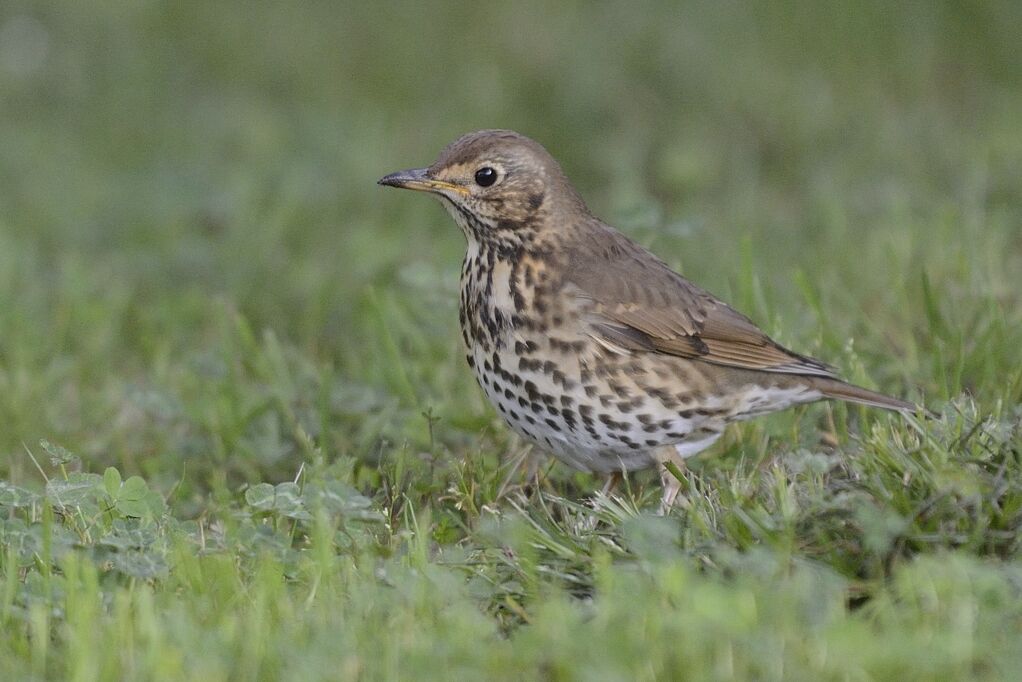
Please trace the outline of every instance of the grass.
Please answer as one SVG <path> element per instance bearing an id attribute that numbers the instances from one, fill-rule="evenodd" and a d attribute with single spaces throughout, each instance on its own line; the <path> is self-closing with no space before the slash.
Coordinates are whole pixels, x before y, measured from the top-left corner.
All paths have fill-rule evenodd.
<path id="1" fill-rule="evenodd" d="M 1014 46 L 1022 16 L 1014 3 L 645 4 L 343 4 L 50 2 L 11 0 L 0 9 L 0 670 L 0 679 L 658 679 L 1013 679 L 1022 663 L 1022 465 L 1022 185 L 1022 68 Z M 488 408 L 462 361 L 455 305 L 461 236 L 437 205 L 373 186 L 386 171 L 426 163 L 458 133 L 492 125 L 516 128 L 545 142 L 597 212 L 747 313 L 783 343 L 833 362 L 856 382 L 925 401 L 941 418 L 922 422 L 840 405 L 813 406 L 741 425 L 691 465 L 684 510 L 656 519 L 656 476 L 634 475 L 619 498 L 592 497 L 602 482 L 538 458 L 539 486 L 514 468 L 526 453 Z"/>

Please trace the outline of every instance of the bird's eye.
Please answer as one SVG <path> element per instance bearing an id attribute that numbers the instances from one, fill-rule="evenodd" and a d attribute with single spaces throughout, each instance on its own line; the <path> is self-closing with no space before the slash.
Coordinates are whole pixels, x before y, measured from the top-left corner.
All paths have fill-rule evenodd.
<path id="1" fill-rule="evenodd" d="M 488 187 L 492 185 L 496 182 L 498 174 L 494 168 L 486 166 L 477 170 L 474 177 L 477 184 L 482 187 Z"/>

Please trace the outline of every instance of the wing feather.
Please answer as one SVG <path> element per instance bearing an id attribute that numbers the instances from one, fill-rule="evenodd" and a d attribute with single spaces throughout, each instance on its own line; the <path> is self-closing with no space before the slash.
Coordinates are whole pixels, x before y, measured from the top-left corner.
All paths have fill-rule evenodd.
<path id="1" fill-rule="evenodd" d="M 663 261 L 614 230 L 600 224 L 587 227 L 598 232 L 575 244 L 570 252 L 565 282 L 586 305 L 590 333 L 618 347 L 633 351 L 656 352 L 734 367 L 764 371 L 830 377 L 836 376 L 832 368 L 821 362 L 786 349 L 771 339 L 746 317 L 712 295 L 671 270 Z"/>

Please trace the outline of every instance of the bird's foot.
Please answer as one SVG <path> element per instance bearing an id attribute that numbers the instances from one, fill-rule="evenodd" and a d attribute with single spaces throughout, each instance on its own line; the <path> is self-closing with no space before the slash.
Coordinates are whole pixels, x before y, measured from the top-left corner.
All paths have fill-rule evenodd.
<path id="1" fill-rule="evenodd" d="M 658 514 L 665 517 L 675 505 L 684 508 L 688 508 L 688 501 L 684 495 L 680 495 L 686 468 L 685 460 L 681 457 L 673 446 L 667 446 L 659 449 L 656 453 L 661 480 L 663 488 L 661 501 Z"/>

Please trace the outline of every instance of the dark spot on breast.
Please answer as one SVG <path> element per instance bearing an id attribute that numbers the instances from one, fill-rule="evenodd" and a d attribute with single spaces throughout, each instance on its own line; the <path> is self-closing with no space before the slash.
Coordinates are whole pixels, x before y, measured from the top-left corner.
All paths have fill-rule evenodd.
<path id="1" fill-rule="evenodd" d="M 674 400 L 670 393 L 661 388 L 655 387 L 650 387 L 646 389 L 647 394 L 657 399 L 662 403 L 665 403 L 669 401 L 673 402 Z"/>
<path id="2" fill-rule="evenodd" d="M 617 440 L 623 444 L 627 447 L 633 449 L 637 449 L 640 445 L 634 441 L 626 435 L 610 434 L 611 437 Z"/>
<path id="3" fill-rule="evenodd" d="M 607 427 L 614 430 L 627 431 L 628 427 L 628 424 L 624 422 L 620 422 L 613 419 L 608 414 L 600 414 L 598 418 Z"/>
<path id="4" fill-rule="evenodd" d="M 717 416 L 726 414 L 729 411 L 725 408 L 712 409 L 708 408 L 701 408 L 695 410 L 695 414 L 702 416 Z"/>
<path id="5" fill-rule="evenodd" d="M 624 413 L 628 413 L 637 407 L 635 401 L 620 401 L 616 403 L 616 408 Z"/>
<path id="6" fill-rule="evenodd" d="M 624 385 L 610 380 L 609 385 L 610 389 L 620 398 L 628 398 L 630 394 L 629 389 Z"/>
<path id="7" fill-rule="evenodd" d="M 522 357 L 519 362 L 519 370 L 524 372 L 528 371 L 539 372 L 542 366 L 542 362 L 539 360 L 531 360 L 525 357 Z"/>
<path id="8" fill-rule="evenodd" d="M 513 287 L 512 296 L 514 303 L 516 311 L 520 312 L 523 311 L 526 306 L 526 301 L 523 295 L 517 287 Z"/>

